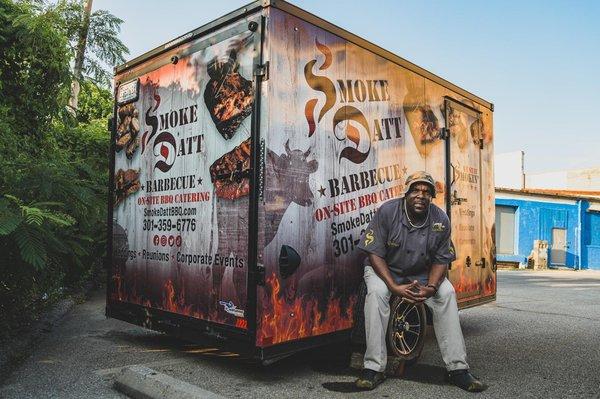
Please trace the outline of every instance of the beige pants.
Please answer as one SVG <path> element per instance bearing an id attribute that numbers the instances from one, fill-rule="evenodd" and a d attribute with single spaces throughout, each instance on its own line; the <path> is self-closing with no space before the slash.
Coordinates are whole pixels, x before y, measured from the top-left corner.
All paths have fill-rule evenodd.
<path id="1" fill-rule="evenodd" d="M 383 281 L 370 266 L 366 266 L 364 272 L 364 278 L 367 288 L 367 294 L 365 300 L 365 323 L 367 347 L 364 358 L 364 367 L 379 372 L 385 371 L 387 362 L 386 331 L 390 314 L 390 301 L 391 293 Z M 452 284 L 445 278 L 434 297 L 428 298 L 425 303 L 433 313 L 433 323 L 438 344 L 442 357 L 448 371 L 469 368 L 466 359 L 466 350 L 459 319 L 455 291 Z"/>

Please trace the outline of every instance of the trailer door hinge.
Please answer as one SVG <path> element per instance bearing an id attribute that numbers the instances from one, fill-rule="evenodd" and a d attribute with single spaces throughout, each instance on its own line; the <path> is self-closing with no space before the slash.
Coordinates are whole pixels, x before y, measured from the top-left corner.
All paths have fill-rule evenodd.
<path id="1" fill-rule="evenodd" d="M 254 73 L 254 76 L 258 77 L 258 76 L 262 77 L 262 80 L 265 81 L 269 79 L 269 61 L 268 61 L 261 65 L 256 65 Z"/>
<path id="2" fill-rule="evenodd" d="M 257 263 L 256 270 L 256 281 L 257 285 L 264 286 L 265 284 L 265 268 L 263 264 L 259 263 Z"/>

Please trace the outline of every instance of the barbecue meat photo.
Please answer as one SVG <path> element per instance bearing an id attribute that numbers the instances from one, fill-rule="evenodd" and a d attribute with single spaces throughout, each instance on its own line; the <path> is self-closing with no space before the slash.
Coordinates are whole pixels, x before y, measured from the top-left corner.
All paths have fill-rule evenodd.
<path id="1" fill-rule="evenodd" d="M 253 95 L 252 82 L 244 78 L 238 71 L 239 65 L 235 59 L 235 52 L 232 52 L 229 58 L 223 61 L 216 58 L 211 61 L 208 65 L 208 73 L 211 78 L 207 84 L 204 94 L 205 103 L 213 121 L 218 131 L 227 140 L 233 136 L 244 119 L 251 114 L 254 97 Z"/>
<path id="2" fill-rule="evenodd" d="M 135 153 L 135 151 L 139 146 L 139 141 L 138 134 L 140 130 L 140 123 L 138 118 L 139 112 L 133 103 L 125 105 L 118 108 L 118 121 L 116 135 L 115 139 L 116 151 L 119 152 L 124 148 L 126 149 L 126 155 L 128 159 L 132 159 Z"/>
<path id="3" fill-rule="evenodd" d="M 141 171 L 132 169 L 125 170 L 119 169 L 115 176 L 115 191 L 114 205 L 115 207 L 123 201 L 130 195 L 138 191 L 142 187 L 139 180 L 140 172 Z"/>
<path id="4" fill-rule="evenodd" d="M 408 76 L 406 78 L 406 85 L 407 91 L 402 104 L 408 127 L 416 148 L 422 157 L 427 157 L 434 149 L 439 148 L 441 141 L 439 138 L 440 128 L 443 127 L 443 112 L 441 112 L 438 94 L 426 89 L 422 79 Z"/>
<path id="5" fill-rule="evenodd" d="M 211 180 L 215 187 L 215 193 L 217 197 L 231 200 L 245 196 L 249 194 L 250 158 L 250 137 L 238 146 L 215 161 L 210 167 L 210 172 Z"/>

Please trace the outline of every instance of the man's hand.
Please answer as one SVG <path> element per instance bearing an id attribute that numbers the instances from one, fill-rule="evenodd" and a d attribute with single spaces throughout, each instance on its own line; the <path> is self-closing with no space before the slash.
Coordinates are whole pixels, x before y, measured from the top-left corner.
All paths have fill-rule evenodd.
<path id="1" fill-rule="evenodd" d="M 419 303 L 424 301 L 428 298 L 434 296 L 436 292 L 434 288 L 422 285 L 415 279 L 412 283 L 406 284 L 396 285 L 392 287 L 391 292 L 395 295 L 404 298 L 408 301 L 412 303 Z"/>
<path id="2" fill-rule="evenodd" d="M 415 295 L 422 297 L 426 299 L 435 295 L 436 294 L 436 290 L 430 286 L 426 286 L 419 284 L 418 289 L 418 293 Z"/>
<path id="3" fill-rule="evenodd" d="M 423 301 L 427 298 L 422 296 L 419 288 L 423 286 L 421 286 L 417 280 L 407 284 L 396 284 L 391 287 L 390 291 L 395 295 L 399 297 L 403 298 L 412 303 L 418 303 Z"/>

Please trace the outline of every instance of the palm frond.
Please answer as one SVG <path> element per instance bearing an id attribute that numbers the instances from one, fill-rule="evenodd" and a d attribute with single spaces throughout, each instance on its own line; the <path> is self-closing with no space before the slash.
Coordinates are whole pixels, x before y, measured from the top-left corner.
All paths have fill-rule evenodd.
<path id="1" fill-rule="evenodd" d="M 8 199 L 0 198 L 0 235 L 7 235 L 11 233 L 22 223 L 23 219 L 19 209 L 10 203 Z"/>
<path id="2" fill-rule="evenodd" d="M 28 263 L 38 270 L 43 269 L 46 265 L 47 257 L 47 253 L 42 236 L 39 230 L 32 226 L 23 224 L 22 227 L 14 231 L 14 237 L 21 254 L 21 258 L 27 263 Z"/>

